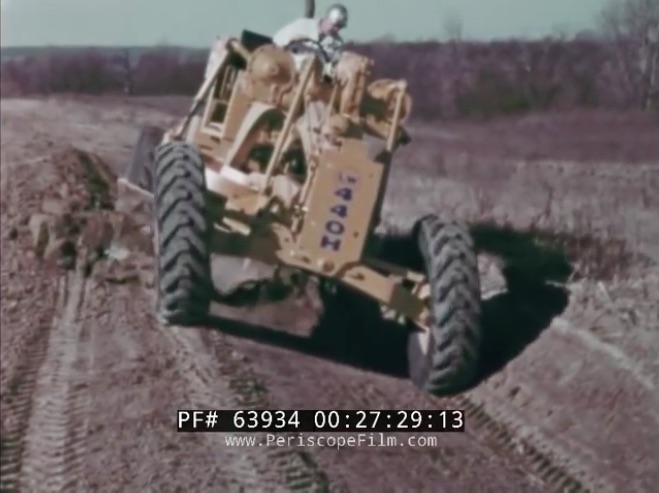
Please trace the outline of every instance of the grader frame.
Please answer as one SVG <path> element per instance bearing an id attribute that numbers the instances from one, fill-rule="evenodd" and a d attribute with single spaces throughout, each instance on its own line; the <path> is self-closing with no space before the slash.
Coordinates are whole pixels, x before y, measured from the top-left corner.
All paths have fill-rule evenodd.
<path id="1" fill-rule="evenodd" d="M 319 60 L 311 58 L 297 75 L 289 54 L 280 48 L 266 44 L 250 52 L 237 38 L 220 42 L 219 57 L 195 99 L 190 112 L 171 136 L 170 140 L 183 139 L 199 148 L 207 167 L 207 187 L 210 192 L 224 199 L 220 221 L 214 232 L 211 251 L 297 268 L 344 283 L 375 299 L 406 318 L 423 326 L 428 315 L 422 296 L 424 275 L 366 255 L 371 233 L 382 203 L 392 156 L 405 133 L 400 124 L 410 111 L 411 101 L 404 81 L 379 80 L 365 87 L 372 61 L 352 53 L 345 55 L 345 79 L 336 85 L 323 81 Z M 281 158 L 291 149 L 312 141 L 311 132 L 326 132 L 322 137 L 331 147 L 321 153 L 305 147 L 307 173 L 298 193 L 291 197 L 280 197 L 273 193 L 275 177 L 286 175 L 288 163 Z M 244 172 L 238 168 L 256 144 L 266 140 L 274 144 L 259 186 L 247 186 Z M 303 112 L 305 100 L 324 103 L 323 128 L 302 129 L 293 125 Z M 365 133 L 386 140 L 384 150 L 371 160 L 363 137 Z M 245 70 L 240 70 L 241 60 L 245 61 Z M 406 280 L 412 287 L 402 286 Z"/>

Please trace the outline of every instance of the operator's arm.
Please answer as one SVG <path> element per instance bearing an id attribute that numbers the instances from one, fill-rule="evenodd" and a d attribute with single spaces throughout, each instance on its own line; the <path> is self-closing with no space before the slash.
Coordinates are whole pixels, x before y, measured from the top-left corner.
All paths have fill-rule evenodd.
<path id="1" fill-rule="evenodd" d="M 323 42 L 323 46 L 325 51 L 328 55 L 330 59 L 330 63 L 337 63 L 341 55 L 344 50 L 345 42 L 340 36 L 337 35 L 327 39 Z"/>

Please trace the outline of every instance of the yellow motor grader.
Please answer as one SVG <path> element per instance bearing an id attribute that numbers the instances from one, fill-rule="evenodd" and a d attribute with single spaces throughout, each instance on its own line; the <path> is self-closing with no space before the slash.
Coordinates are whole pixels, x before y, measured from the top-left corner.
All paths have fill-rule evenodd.
<path id="1" fill-rule="evenodd" d="M 367 296 L 398 317 L 410 330 L 408 349 L 410 378 L 421 388 L 436 395 L 458 390 L 473 379 L 480 353 L 480 288 L 476 257 L 470 236 L 464 225 L 432 215 L 423 216 L 412 226 L 413 244 L 425 267 L 418 272 L 385 261 L 378 256 L 375 236 L 393 156 L 398 147 L 410 140 L 402 125 L 411 113 L 412 101 L 404 81 L 385 79 L 371 80 L 372 60 L 353 52 L 344 52 L 328 78 L 322 54 L 309 57 L 299 70 L 289 52 L 273 44 L 271 38 L 245 30 L 239 38 L 218 39 L 210 58 L 205 78 L 187 115 L 154 146 L 150 163 L 132 163 L 123 181 L 152 195 L 155 214 L 159 320 L 165 325 L 196 325 L 204 322 L 213 296 L 210 259 L 215 253 L 298 270 L 306 275 L 329 279 Z M 378 151 L 373 151 L 373 141 L 380 143 Z"/>

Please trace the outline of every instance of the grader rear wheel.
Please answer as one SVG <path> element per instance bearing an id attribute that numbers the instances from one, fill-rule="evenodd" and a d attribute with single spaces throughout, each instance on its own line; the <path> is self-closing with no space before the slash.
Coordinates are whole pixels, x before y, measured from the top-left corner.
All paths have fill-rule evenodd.
<path id="1" fill-rule="evenodd" d="M 421 389 L 435 395 L 443 395 L 460 391 L 472 382 L 478 370 L 481 341 L 481 317 L 479 273 L 472 240 L 466 227 L 456 222 L 443 222 L 437 216 L 429 215 L 420 219 L 415 226 L 414 233 L 421 255 L 429 283 L 429 303 L 431 315 L 428 330 L 411 332 L 408 341 L 408 363 L 410 378 Z"/>

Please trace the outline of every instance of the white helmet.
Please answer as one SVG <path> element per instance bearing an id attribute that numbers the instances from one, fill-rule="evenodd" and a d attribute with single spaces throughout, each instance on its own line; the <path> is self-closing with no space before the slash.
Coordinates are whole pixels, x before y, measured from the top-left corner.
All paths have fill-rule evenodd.
<path id="1" fill-rule="evenodd" d="M 326 10 L 325 18 L 335 25 L 341 28 L 346 28 L 348 21 L 348 11 L 346 7 L 341 4 L 337 3 L 332 5 Z"/>

